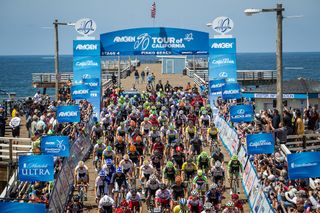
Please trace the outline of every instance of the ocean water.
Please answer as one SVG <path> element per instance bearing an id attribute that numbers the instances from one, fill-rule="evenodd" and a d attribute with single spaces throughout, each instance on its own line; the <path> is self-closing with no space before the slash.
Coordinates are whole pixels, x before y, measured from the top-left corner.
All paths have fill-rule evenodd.
<path id="1" fill-rule="evenodd" d="M 16 92 L 17 97 L 24 97 L 33 96 L 37 89 L 32 87 L 32 73 L 41 72 L 54 72 L 54 60 L 53 56 L 0 56 L 0 71 L 1 75 L 0 80 L 0 89 L 9 92 Z M 293 79 L 301 77 L 320 80 L 320 52 L 314 53 L 283 53 L 284 79 Z M 243 70 L 276 69 L 276 58 L 275 53 L 239 53 L 237 56 L 237 68 Z M 61 72 L 68 72 L 72 71 L 72 55 L 67 55 L 65 56 L 60 56 L 60 68 Z M 159 60 L 155 57 L 146 56 L 142 56 L 138 59 L 142 62 L 149 62 Z M 48 89 L 47 92 L 52 95 L 55 91 L 52 89 Z"/>

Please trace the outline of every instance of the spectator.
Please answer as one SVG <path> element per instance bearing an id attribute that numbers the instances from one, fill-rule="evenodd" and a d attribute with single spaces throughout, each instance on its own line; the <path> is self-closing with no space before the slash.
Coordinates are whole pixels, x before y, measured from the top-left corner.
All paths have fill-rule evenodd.
<path id="1" fill-rule="evenodd" d="M 292 135 L 294 132 L 292 124 L 292 116 L 288 110 L 284 110 L 283 117 L 283 127 L 284 125 L 287 129 L 287 133 L 288 135 Z"/>
<path id="2" fill-rule="evenodd" d="M 157 85 L 156 86 L 156 90 L 159 91 L 161 90 L 162 92 L 164 89 L 164 88 L 161 80 L 159 80 Z"/>
<path id="3" fill-rule="evenodd" d="M 111 76 L 113 86 L 115 86 L 117 82 L 117 79 L 113 71 L 112 76 L 112 78 Z"/>
<path id="4" fill-rule="evenodd" d="M 141 83 L 145 83 L 145 72 L 146 71 L 142 70 L 141 75 Z"/>
<path id="5" fill-rule="evenodd" d="M 135 84 L 139 84 L 139 74 L 138 70 L 135 70 L 134 76 L 135 80 Z"/>
<path id="6" fill-rule="evenodd" d="M 295 127 L 295 133 L 298 135 L 303 135 L 304 133 L 304 126 L 303 121 L 301 117 L 301 113 L 300 110 L 297 110 L 296 112 Z"/>
<path id="7" fill-rule="evenodd" d="M 0 137 L 4 137 L 5 135 L 6 118 L 5 111 L 3 106 L 0 106 Z"/>
<path id="8" fill-rule="evenodd" d="M 276 129 L 280 128 L 279 127 L 280 120 L 280 116 L 278 110 L 276 109 L 274 109 L 272 120 L 272 126 Z"/>
<path id="9" fill-rule="evenodd" d="M 20 137 L 20 132 L 21 118 L 19 116 L 19 112 L 16 112 L 15 115 L 16 116 L 12 118 L 9 124 L 9 125 L 12 129 L 12 137 Z"/>
<path id="10" fill-rule="evenodd" d="M 316 106 L 314 106 L 308 110 L 308 123 L 307 123 L 309 131 L 310 130 L 314 130 L 312 131 L 316 130 L 317 124 L 319 119 L 319 115 L 316 109 Z"/>
<path id="11" fill-rule="evenodd" d="M 35 113 L 32 117 L 32 121 L 30 127 L 30 135 L 32 138 L 35 134 L 36 129 L 36 125 L 39 119 L 37 115 Z"/>
<path id="12" fill-rule="evenodd" d="M 187 92 L 191 90 L 192 88 L 191 84 L 192 83 L 188 82 L 185 88 L 185 92 L 186 90 Z"/>
<path id="13" fill-rule="evenodd" d="M 167 81 L 164 87 L 165 88 L 165 92 L 167 92 L 167 93 L 171 91 L 172 90 L 172 86 L 170 85 L 169 81 Z"/>
<path id="14" fill-rule="evenodd" d="M 147 76 L 147 83 L 148 85 L 152 85 L 152 82 L 153 78 L 151 73 L 150 72 Z"/>

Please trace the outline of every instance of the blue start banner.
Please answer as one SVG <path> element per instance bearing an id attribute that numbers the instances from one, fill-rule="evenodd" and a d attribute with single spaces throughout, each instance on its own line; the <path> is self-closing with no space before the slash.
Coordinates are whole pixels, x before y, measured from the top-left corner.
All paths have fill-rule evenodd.
<path id="1" fill-rule="evenodd" d="M 104 56 L 131 55 L 177 55 L 208 54 L 208 43 L 209 33 L 185 29 L 160 27 L 158 28 L 139 28 L 129 29 L 111 32 L 100 35 L 101 47 L 101 55 Z"/>
<path id="2" fill-rule="evenodd" d="M 235 38 L 214 38 L 209 40 L 209 56 L 208 60 L 209 70 L 209 80 L 225 78 L 228 83 L 237 83 L 237 75 L 236 52 L 236 42 Z"/>
<path id="3" fill-rule="evenodd" d="M 311 178 L 320 177 L 320 152 L 301 152 L 303 153 L 289 154 L 287 155 L 288 165 L 288 173 L 289 179 Z"/>
<path id="4" fill-rule="evenodd" d="M 237 83 L 230 83 L 228 84 L 229 83 L 225 84 L 222 88 L 222 97 L 224 100 L 235 99 L 239 99 L 241 98 L 241 94 L 240 85 Z"/>
<path id="5" fill-rule="evenodd" d="M 233 122 L 239 123 L 242 122 L 251 122 L 253 119 L 253 106 L 251 105 L 236 105 L 234 106 L 230 106 L 230 110 L 229 108 L 230 114 L 230 120 Z"/>
<path id="6" fill-rule="evenodd" d="M 54 179 L 54 160 L 52 155 L 30 155 L 26 156 L 19 156 L 19 160 L 18 163 L 19 167 L 18 174 L 18 179 L 21 181 L 53 181 Z"/>
<path id="7" fill-rule="evenodd" d="M 87 100 L 90 96 L 90 86 L 86 85 L 75 85 L 71 87 L 71 91 L 72 99 L 75 100 L 79 100 L 83 99 Z"/>
<path id="8" fill-rule="evenodd" d="M 45 204 L 31 203 L 10 202 L 0 202 L 0 205 L 1 213 L 15 213 L 19 212 L 28 213 L 42 213 L 46 212 L 46 208 Z"/>
<path id="9" fill-rule="evenodd" d="M 257 134 L 248 134 L 246 138 L 247 148 L 248 155 L 249 154 L 269 154 L 274 153 L 274 144 L 275 146 L 273 135 L 270 133 L 261 133 Z"/>
<path id="10" fill-rule="evenodd" d="M 70 146 L 69 145 L 69 137 L 67 136 L 43 136 L 41 139 L 41 152 L 44 154 L 52 155 L 56 156 L 65 157 L 69 157 Z"/>
<path id="11" fill-rule="evenodd" d="M 74 40 L 73 43 L 73 55 L 76 56 L 100 56 L 100 41 L 98 40 Z"/>
<path id="12" fill-rule="evenodd" d="M 62 123 L 67 122 L 80 122 L 80 110 L 79 106 L 58 106 L 57 109 L 57 118 L 58 122 Z"/>

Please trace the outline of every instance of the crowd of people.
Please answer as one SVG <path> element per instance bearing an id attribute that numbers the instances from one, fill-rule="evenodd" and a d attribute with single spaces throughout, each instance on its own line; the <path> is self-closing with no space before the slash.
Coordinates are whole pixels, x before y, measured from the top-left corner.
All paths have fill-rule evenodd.
<path id="1" fill-rule="evenodd" d="M 221 211 L 225 213 L 232 213 L 243 212 L 243 201 L 239 199 L 239 189 L 230 192 L 229 198 L 222 196 L 226 189 L 225 184 L 228 179 L 224 176 L 238 177 L 241 165 L 237 156 L 233 156 L 229 163 L 225 166 L 225 159 L 222 152 L 217 129 L 214 125 L 211 108 L 208 102 L 206 93 L 201 94 L 196 87 L 188 84 L 185 91 L 174 87 L 165 92 L 162 88 L 148 92 L 142 92 L 133 96 L 123 95 L 120 90 L 107 91 L 105 106 L 100 113 L 100 122 L 96 122 L 91 131 L 91 140 L 93 144 L 93 164 L 96 170 L 96 175 L 89 177 L 88 164 L 80 161 L 74 172 L 75 184 L 87 186 L 89 179 L 95 178 L 95 194 L 99 212 L 143 212 L 148 210 L 152 212 L 188 212 L 193 213 Z M 74 199 L 78 202 L 79 198 L 77 191 Z M 68 212 L 73 212 L 71 206 Z"/>
<path id="2" fill-rule="evenodd" d="M 226 119 L 235 129 L 242 144 L 246 147 L 246 135 L 263 132 L 269 133 L 273 133 L 276 142 L 275 153 L 271 154 L 259 154 L 248 157 L 255 167 L 260 183 L 272 206 L 276 212 L 284 213 L 289 212 L 318 212 L 320 209 L 320 179 L 314 180 L 314 184 L 310 183 L 309 179 L 305 179 L 289 180 L 288 175 L 288 166 L 285 154 L 280 149 L 280 144 L 287 144 L 287 135 L 302 135 L 308 133 L 313 133 L 319 129 L 319 115 L 317 106 L 310 106 L 302 111 L 298 109 L 290 109 L 284 106 L 283 114 L 279 115 L 278 109 L 257 111 L 253 122 L 234 124 L 230 122 L 229 109 L 230 105 L 245 104 L 252 104 L 254 107 L 254 102 L 246 99 L 235 101 L 225 101 L 219 98 L 216 103 L 220 111 L 220 115 Z"/>

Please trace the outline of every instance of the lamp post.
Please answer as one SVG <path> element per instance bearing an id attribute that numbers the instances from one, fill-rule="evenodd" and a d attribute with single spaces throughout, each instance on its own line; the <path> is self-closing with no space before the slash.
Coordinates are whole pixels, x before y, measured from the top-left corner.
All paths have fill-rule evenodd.
<path id="1" fill-rule="evenodd" d="M 277 109 L 282 119 L 283 115 L 282 116 L 283 109 L 283 76 L 282 55 L 282 23 L 283 17 L 282 13 L 285 9 L 281 6 L 283 5 L 278 3 L 276 8 L 266 9 L 248 9 L 244 10 L 245 14 L 249 16 L 260 13 L 265 12 L 276 12 L 277 16 L 277 34 L 276 51 L 277 81 Z"/>
<path id="2" fill-rule="evenodd" d="M 74 23 L 65 23 L 59 22 L 57 21 L 59 20 L 55 19 L 54 23 L 53 23 L 55 31 L 54 37 L 55 43 L 55 53 L 54 57 L 55 75 L 55 88 L 56 100 L 58 100 L 59 96 L 59 79 L 60 81 L 59 72 L 59 48 L 58 31 L 58 25 L 63 25 L 74 26 Z"/>

